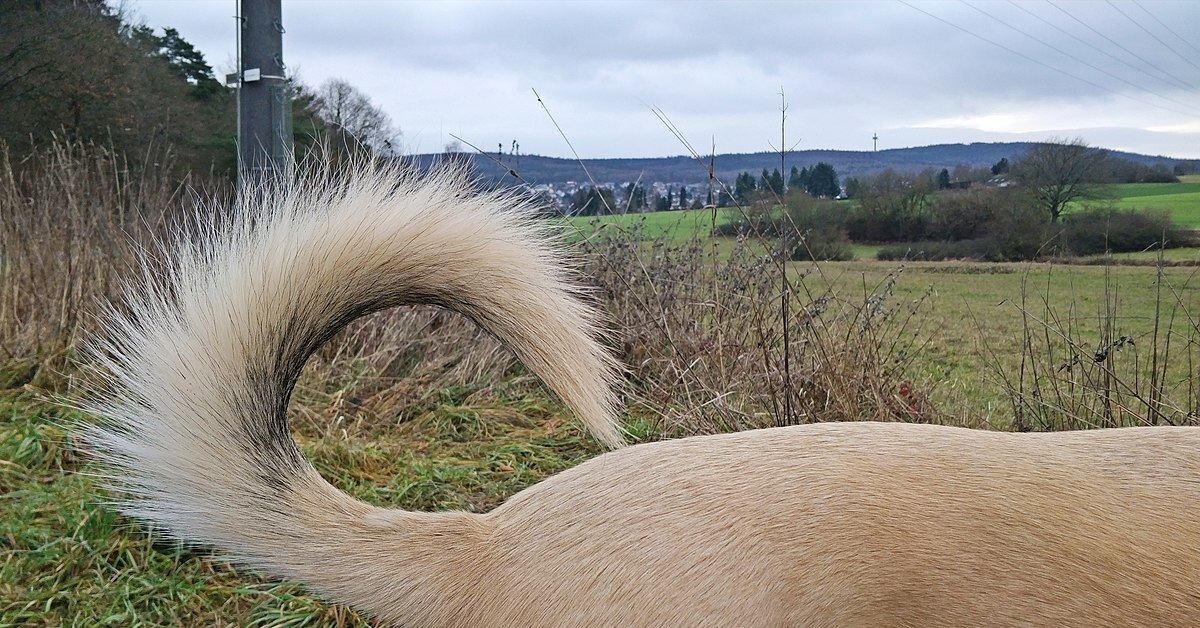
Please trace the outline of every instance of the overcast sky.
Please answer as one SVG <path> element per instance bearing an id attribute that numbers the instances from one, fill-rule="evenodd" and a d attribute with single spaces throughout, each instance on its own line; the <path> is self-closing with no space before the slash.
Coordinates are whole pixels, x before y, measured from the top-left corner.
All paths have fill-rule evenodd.
<path id="1" fill-rule="evenodd" d="M 897 0 L 862 2 L 509 2 L 284 0 L 284 57 L 291 74 L 313 87 L 332 77 L 344 78 L 364 92 L 397 123 L 409 152 L 438 152 L 456 135 L 488 151 L 519 141 L 521 153 L 571 157 L 571 150 L 534 94 L 535 89 L 581 158 L 685 155 L 687 150 L 654 113 L 659 109 L 699 151 L 750 152 L 776 149 L 780 143 L 780 91 L 787 97 L 787 148 L 870 150 L 874 132 L 880 149 L 957 142 L 1042 140 L 1053 136 L 1082 139 L 1105 148 L 1200 159 L 1200 2 L 1189 0 L 1008 2 Z M 234 70 L 236 0 L 127 0 L 126 10 L 152 28 L 173 27 L 201 49 L 220 75 Z"/>

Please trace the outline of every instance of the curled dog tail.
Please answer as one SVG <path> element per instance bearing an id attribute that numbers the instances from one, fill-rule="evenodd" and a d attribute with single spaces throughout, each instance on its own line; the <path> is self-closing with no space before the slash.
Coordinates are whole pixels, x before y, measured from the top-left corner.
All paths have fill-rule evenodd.
<path id="1" fill-rule="evenodd" d="M 123 495 L 121 509 L 184 540 L 215 546 L 244 562 L 282 576 L 311 580 L 314 556 L 301 556 L 298 545 L 318 543 L 338 528 L 337 517 L 352 518 L 372 510 L 326 484 L 302 456 L 289 433 L 286 411 L 298 374 L 309 356 L 338 330 L 366 313 L 404 304 L 436 304 L 464 314 L 508 345 L 583 421 L 596 438 L 612 448 L 622 444 L 612 389 L 619 369 L 597 340 L 597 316 L 581 301 L 545 222 L 530 220 L 535 209 L 519 197 L 504 193 L 473 194 L 463 174 L 445 169 L 421 179 L 399 167 L 361 167 L 347 178 L 313 176 L 285 185 L 267 185 L 242 197 L 229 220 L 202 227 L 199 239 L 179 236 L 164 247 L 163 273 L 151 273 L 103 318 L 109 334 L 92 344 L 87 357 L 106 374 L 82 408 L 100 419 L 97 424 L 81 428 L 84 447 L 107 466 L 113 486 Z"/>

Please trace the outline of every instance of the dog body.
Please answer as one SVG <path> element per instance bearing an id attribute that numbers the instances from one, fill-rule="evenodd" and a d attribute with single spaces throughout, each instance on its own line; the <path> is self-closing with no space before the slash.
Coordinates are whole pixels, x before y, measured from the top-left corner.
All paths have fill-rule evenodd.
<path id="1" fill-rule="evenodd" d="M 463 313 L 506 342 L 608 445 L 620 446 L 612 389 L 618 369 L 595 338 L 595 315 L 580 302 L 557 249 L 527 220 L 530 209 L 506 195 L 467 195 L 460 179 L 444 173 L 422 182 L 392 170 L 364 170 L 336 185 L 314 179 L 246 195 L 229 225 L 211 228 L 202 244 L 181 240 L 168 248 L 165 279 L 149 278 L 108 321 L 113 333 L 92 346 L 91 359 L 109 373 L 85 407 L 102 421 L 81 434 L 90 451 L 113 470 L 114 486 L 127 496 L 122 509 L 183 539 L 224 549 L 236 561 L 304 584 L 398 626 L 997 626 L 1200 625 L 1200 431 L 1186 428 L 1140 428 L 1049 434 L 1013 434 L 905 424 L 823 424 L 682 439 L 617 449 L 539 483 L 487 514 L 406 512 L 357 502 L 329 484 L 303 459 L 287 432 L 286 405 L 303 361 L 333 333 L 365 312 L 406 303 L 435 303 Z"/>
<path id="2" fill-rule="evenodd" d="M 1200 618 L 1199 524 L 1192 506 L 1200 497 L 1195 453 L 1200 434 L 1190 428 L 1143 428 L 1050 434 L 995 433 L 924 425 L 859 423 L 799 426 L 647 444 L 608 453 L 529 488 L 487 515 L 459 515 L 458 523 L 471 528 L 453 547 L 415 540 L 401 546 L 419 555 L 436 545 L 447 576 L 419 598 L 439 600 L 424 613 L 404 608 L 411 590 L 375 609 L 380 615 L 416 625 L 503 626 L 1189 626 Z M 372 561 L 391 583 L 412 583 L 424 578 L 425 560 L 411 554 L 394 562 Z M 412 531 L 410 520 L 396 526 Z"/>

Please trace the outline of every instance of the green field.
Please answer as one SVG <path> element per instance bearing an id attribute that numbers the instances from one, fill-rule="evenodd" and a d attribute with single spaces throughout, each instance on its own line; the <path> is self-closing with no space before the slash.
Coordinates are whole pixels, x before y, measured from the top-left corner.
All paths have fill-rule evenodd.
<path id="1" fill-rule="evenodd" d="M 1120 197 L 1115 206 L 1124 209 L 1156 209 L 1169 211 L 1173 220 L 1180 225 L 1200 230 L 1200 182 L 1183 182 L 1178 184 L 1160 183 L 1125 184 L 1118 187 Z"/>
<path id="2" fill-rule="evenodd" d="M 1156 283 L 1156 268 L 1135 266 L 1088 266 L 1033 263 L 913 262 L 903 264 L 865 260 L 819 264 L 819 272 L 809 272 L 804 278 L 817 291 L 828 288 L 852 301 L 859 301 L 892 272 L 902 273 L 894 289 L 897 307 L 920 302 L 913 332 L 920 350 L 914 365 L 932 381 L 933 397 L 945 411 L 971 418 L 970 423 L 1007 427 L 1012 414 L 1001 375 L 1018 373 L 1022 364 L 1021 340 L 1027 323 L 1035 339 L 1072 337 L 1082 353 L 1091 353 L 1099 347 L 1106 332 L 1133 338 L 1136 349 L 1121 358 L 1146 360 L 1158 320 L 1160 351 L 1166 338 L 1165 329 L 1171 328 L 1176 350 L 1198 340 L 1195 316 L 1200 306 L 1200 269 L 1193 267 L 1163 268 L 1161 292 Z M 1170 380 L 1185 387 L 1174 391 L 1181 399 L 1188 395 L 1185 383 L 1191 381 L 1186 360 L 1178 360 L 1172 367 Z M 794 263 L 796 277 L 812 263 Z M 1039 359 L 1050 360 L 1046 349 L 1034 352 Z M 1134 369 L 1143 380 L 1148 376 L 1143 366 Z"/>
<path id="3" fill-rule="evenodd" d="M 728 209 L 720 208 L 715 210 L 709 209 L 681 210 L 658 212 L 622 214 L 599 216 L 579 216 L 568 219 L 569 224 L 583 233 L 590 233 L 599 228 L 621 230 L 627 232 L 638 230 L 641 236 L 652 238 L 664 237 L 673 241 L 685 240 L 697 233 L 705 234 L 710 233 L 714 225 L 721 225 L 726 219 Z"/>

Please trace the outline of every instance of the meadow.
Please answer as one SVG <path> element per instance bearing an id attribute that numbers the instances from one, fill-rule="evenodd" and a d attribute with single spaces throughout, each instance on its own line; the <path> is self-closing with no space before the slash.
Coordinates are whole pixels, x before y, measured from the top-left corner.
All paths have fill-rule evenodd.
<path id="1" fill-rule="evenodd" d="M 1055 429 L 1153 423 L 1196 423 L 1200 404 L 1200 278 L 1196 266 L 1157 265 L 1143 253 L 1137 266 L 1101 259 L 1088 264 L 893 263 L 873 261 L 871 247 L 855 247 L 855 261 L 815 264 L 772 258 L 770 243 L 708 237 L 718 213 L 699 210 L 643 215 L 574 220 L 583 263 L 614 330 L 613 349 L 628 366 L 626 425 L 636 441 L 821 420 L 907 420 L 996 429 Z M 72 398 L 85 371 L 73 362 L 79 341 L 94 332 L 88 310 L 96 300 L 113 296 L 138 244 L 196 206 L 168 182 L 139 179 L 79 146 L 45 158 L 40 174 L 0 173 L 14 184 L 0 194 L 0 476 L 0 626 L 121 625 L 366 626 L 372 623 L 341 606 L 321 603 L 292 584 L 265 581 L 199 549 L 184 547 L 111 512 L 93 466 L 76 451 L 68 425 L 88 420 L 54 401 Z M 462 318 L 429 308 L 408 308 L 378 314 L 353 324 L 312 357 L 292 399 L 293 434 L 315 466 L 335 486 L 371 503 L 420 510 L 488 510 L 524 487 L 600 453 L 601 449 L 503 347 Z M 1121 203 L 1170 202 L 1176 211 L 1195 189 L 1136 187 Z"/>
<path id="2" fill-rule="evenodd" d="M 1125 184 L 1118 186 L 1116 206 L 1123 209 L 1154 209 L 1170 211 L 1173 220 L 1178 224 L 1195 229 L 1200 229 L 1200 175 L 1188 175 L 1181 178 L 1181 183 L 1155 183 Z"/>

